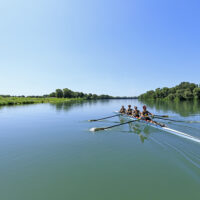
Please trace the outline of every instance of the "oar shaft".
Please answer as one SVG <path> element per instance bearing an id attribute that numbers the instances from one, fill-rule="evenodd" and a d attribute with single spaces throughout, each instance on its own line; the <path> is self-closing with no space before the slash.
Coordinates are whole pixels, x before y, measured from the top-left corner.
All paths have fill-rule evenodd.
<path id="1" fill-rule="evenodd" d="M 132 121 L 122 123 L 115 125 L 107 127 L 91 128 L 90 131 L 97 131 L 109 129 L 115 127 L 119 126 L 133 122 L 139 121 L 137 120 L 130 120 Z"/>
<path id="2" fill-rule="evenodd" d="M 167 119 L 159 117 L 153 117 L 159 119 L 166 120 L 174 122 L 179 122 L 192 123 L 200 123 L 200 121 L 189 121 L 179 120 Z"/>
<path id="3" fill-rule="evenodd" d="M 102 118 L 98 120 L 100 120 L 106 119 L 110 118 L 121 115 L 122 114 L 118 114 L 111 116 Z"/>
<path id="4" fill-rule="evenodd" d="M 159 119 L 166 120 L 176 122 L 185 122 L 183 121 L 174 120 L 170 119 L 167 119 L 159 117 L 154 117 Z"/>
<path id="5" fill-rule="evenodd" d="M 107 129 L 115 127 L 126 124 L 133 122 L 137 121 L 136 120 L 132 120 L 132 121 L 122 123 L 115 125 L 103 128 L 106 129 Z"/>
<path id="6" fill-rule="evenodd" d="M 118 114 L 114 115 L 102 118 L 98 119 L 88 120 L 91 121 L 97 121 L 110 118 L 121 115 L 122 114 Z"/>
<path id="7" fill-rule="evenodd" d="M 166 115 L 153 115 L 156 117 L 166 117 L 166 118 L 170 116 Z"/>

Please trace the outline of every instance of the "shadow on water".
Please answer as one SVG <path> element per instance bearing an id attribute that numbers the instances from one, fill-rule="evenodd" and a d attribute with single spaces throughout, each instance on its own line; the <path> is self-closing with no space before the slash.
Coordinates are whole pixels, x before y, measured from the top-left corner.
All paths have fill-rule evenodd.
<path id="1" fill-rule="evenodd" d="M 173 102 L 171 101 L 153 100 L 140 100 L 141 103 L 145 104 L 150 108 L 154 108 L 157 110 L 165 112 L 171 111 L 181 115 L 185 117 L 191 115 L 200 114 L 200 101 L 183 101 L 185 102 L 177 101 Z"/>

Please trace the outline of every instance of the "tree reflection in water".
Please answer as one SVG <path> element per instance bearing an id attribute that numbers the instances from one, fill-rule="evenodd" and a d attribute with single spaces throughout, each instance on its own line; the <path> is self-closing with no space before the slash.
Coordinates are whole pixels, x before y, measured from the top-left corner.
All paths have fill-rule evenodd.
<path id="1" fill-rule="evenodd" d="M 139 102 L 148 105 L 146 106 L 152 109 L 155 109 L 160 112 L 161 111 L 164 113 L 171 111 L 176 113 L 180 115 L 185 117 L 190 115 L 199 114 L 200 114 L 200 101 L 182 101 L 184 102 L 178 101 L 172 101 L 154 100 L 143 100 Z"/>

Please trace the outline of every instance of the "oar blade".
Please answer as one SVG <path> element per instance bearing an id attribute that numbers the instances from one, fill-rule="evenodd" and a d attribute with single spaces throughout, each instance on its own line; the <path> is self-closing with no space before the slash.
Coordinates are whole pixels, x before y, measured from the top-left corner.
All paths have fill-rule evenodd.
<path id="1" fill-rule="evenodd" d="M 106 129 L 104 128 L 94 128 L 96 127 L 92 128 L 91 127 L 90 131 L 93 132 L 104 130 Z"/>
<path id="2" fill-rule="evenodd" d="M 87 120 L 90 122 L 99 121 L 97 120 Z"/>
<path id="3" fill-rule="evenodd" d="M 168 118 L 170 116 L 166 115 L 153 115 L 156 117 L 161 117 Z"/>

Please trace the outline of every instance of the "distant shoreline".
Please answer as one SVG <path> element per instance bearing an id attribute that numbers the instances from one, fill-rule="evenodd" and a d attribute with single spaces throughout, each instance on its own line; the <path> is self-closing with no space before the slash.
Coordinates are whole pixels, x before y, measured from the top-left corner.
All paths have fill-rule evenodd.
<path id="1" fill-rule="evenodd" d="M 47 97 L 25 97 L 7 96 L 0 96 L 0 106 L 19 105 L 31 104 L 46 103 L 67 103 L 72 102 L 70 103 L 81 101 L 86 101 L 99 100 L 103 100 L 120 99 L 137 99 L 137 97 L 114 97 L 106 99 L 94 99 L 76 98 L 65 98 Z"/>
<path id="2" fill-rule="evenodd" d="M 139 98 L 135 96 L 130 97 L 126 96 L 112 96 L 105 94 L 98 95 L 96 94 L 73 91 L 67 88 L 63 88 L 65 89 L 57 89 L 53 92 L 49 94 L 47 94 L 40 96 L 33 95 L 31 96 L 23 96 L 25 95 L 18 96 L 4 95 L 0 95 L 0 106 L 13 105 L 31 104 L 42 103 L 60 103 L 71 102 L 89 100 L 96 100 L 115 99 L 135 99 Z"/>

